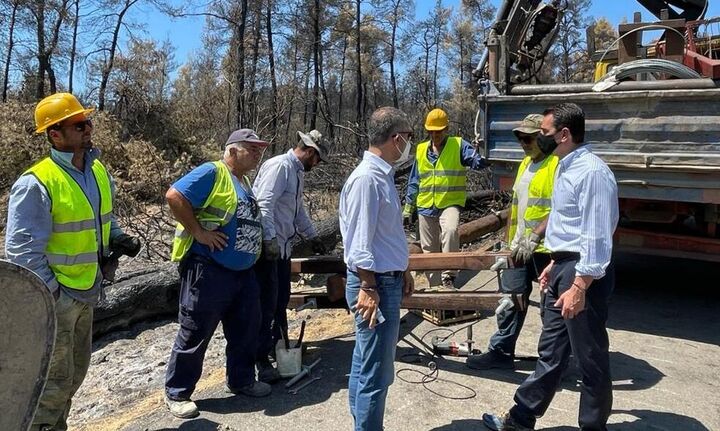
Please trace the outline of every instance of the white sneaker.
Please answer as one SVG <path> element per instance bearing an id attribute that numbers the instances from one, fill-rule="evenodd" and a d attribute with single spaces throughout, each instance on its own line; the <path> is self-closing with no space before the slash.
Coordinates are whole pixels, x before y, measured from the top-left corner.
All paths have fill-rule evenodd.
<path id="1" fill-rule="evenodd" d="M 199 411 L 196 404 L 190 400 L 173 400 L 165 396 L 165 403 L 169 410 L 172 415 L 179 418 L 185 419 L 189 418 L 193 418 L 199 415 Z"/>

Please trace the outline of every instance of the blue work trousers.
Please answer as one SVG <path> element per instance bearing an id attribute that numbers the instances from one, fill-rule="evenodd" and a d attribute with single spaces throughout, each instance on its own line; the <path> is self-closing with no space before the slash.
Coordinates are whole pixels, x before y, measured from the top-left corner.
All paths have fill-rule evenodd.
<path id="1" fill-rule="evenodd" d="M 564 319 L 561 314 L 561 308 L 554 305 L 560 295 L 570 289 L 575 277 L 576 259 L 556 259 L 550 274 L 548 290 L 543 299 L 543 327 L 538 346 L 539 357 L 534 372 L 517 389 L 514 399 L 516 404 L 510 411 L 511 415 L 523 425 L 534 427 L 536 418 L 544 415 L 558 388 L 571 352 L 576 359 L 582 375 L 578 420 L 581 431 L 607 431 L 606 424 L 612 408 L 612 385 L 609 360 L 609 342 L 606 327 L 608 312 L 608 301 L 614 286 L 614 271 L 612 262 L 603 278 L 593 281 L 586 293 L 585 309 L 572 319 Z"/>
<path id="2" fill-rule="evenodd" d="M 402 300 L 403 274 L 399 271 L 392 275 L 376 275 L 377 290 L 380 298 L 379 310 L 386 321 L 370 329 L 368 321 L 364 321 L 358 313 L 354 314 L 356 338 L 349 381 L 349 403 L 354 422 L 354 431 L 379 431 L 383 429 L 385 403 L 389 387 L 394 379 L 394 361 L 399 332 L 400 316 L 400 305 Z M 356 272 L 348 271 L 347 276 L 346 298 L 348 305 L 352 310 L 356 307 L 360 290 L 360 280 Z"/>
<path id="3" fill-rule="evenodd" d="M 524 323 L 527 312 L 527 306 L 533 286 L 533 282 L 550 262 L 550 256 L 546 253 L 534 253 L 531 259 L 524 266 L 503 270 L 501 276 L 500 293 L 522 295 L 522 299 L 526 307 L 521 310 L 517 303 L 511 308 L 503 311 L 496 315 L 498 329 L 491 338 L 489 344 L 489 349 L 505 355 L 514 356 L 517 340 Z"/>
<path id="4" fill-rule="evenodd" d="M 230 270 L 200 256 L 190 255 L 179 265 L 181 281 L 179 320 L 180 326 L 171 354 L 166 375 L 165 391 L 168 398 L 175 400 L 189 400 L 201 375 L 205 352 L 218 324 L 222 321 L 226 344 L 226 380 L 229 387 L 237 388 L 251 384 L 255 381 L 254 364 L 260 318 L 259 289 L 252 269 L 240 271 Z"/>
<path id="5" fill-rule="evenodd" d="M 277 341 L 283 337 L 282 333 L 287 333 L 288 326 L 287 315 L 287 307 L 290 297 L 291 259 L 266 260 L 262 254 L 254 267 L 256 277 L 260 286 L 261 319 L 257 355 L 257 362 L 268 363 L 268 355 L 273 352 Z"/>

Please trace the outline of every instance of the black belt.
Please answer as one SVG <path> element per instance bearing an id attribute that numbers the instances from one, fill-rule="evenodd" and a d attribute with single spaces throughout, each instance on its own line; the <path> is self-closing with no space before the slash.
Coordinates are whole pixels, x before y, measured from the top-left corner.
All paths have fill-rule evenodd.
<path id="1" fill-rule="evenodd" d="M 374 273 L 377 276 L 383 276 L 398 277 L 404 274 L 405 271 L 398 270 L 396 271 L 390 271 L 379 273 L 378 272 Z M 354 275 L 358 275 L 359 274 L 355 271 L 350 270 Z"/>
<path id="2" fill-rule="evenodd" d="M 550 255 L 551 259 L 555 261 L 570 260 L 579 260 L 581 255 L 577 252 L 561 251 L 557 251 L 559 252 L 551 252 Z"/>

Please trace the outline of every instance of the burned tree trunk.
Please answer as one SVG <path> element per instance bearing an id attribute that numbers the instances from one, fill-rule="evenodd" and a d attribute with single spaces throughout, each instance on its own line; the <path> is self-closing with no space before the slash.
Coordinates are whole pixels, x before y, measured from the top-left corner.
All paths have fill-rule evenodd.
<path id="1" fill-rule="evenodd" d="M 132 324 L 154 318 L 177 315 L 178 309 L 179 287 L 179 276 L 176 264 L 167 262 L 147 270 L 131 273 L 105 289 L 105 298 L 94 311 L 93 335 L 98 336 L 109 332 L 128 328 Z"/>
<path id="2" fill-rule="evenodd" d="M 339 241 L 339 219 L 336 217 L 332 217 L 315 223 L 316 230 L 323 243 L 328 250 L 333 250 Z M 297 237 L 293 242 L 293 248 L 292 257 L 305 257 L 313 255 L 310 242 Z"/>
<path id="3" fill-rule="evenodd" d="M 93 335 L 98 336 L 113 331 L 127 329 L 130 325 L 143 321 L 164 317 L 175 317 L 178 311 L 179 291 L 180 280 L 176 263 L 165 262 L 144 270 L 134 272 L 120 278 L 116 282 L 105 289 L 105 299 L 94 309 L 94 320 Z M 332 250 L 338 242 L 339 234 L 339 221 L 336 217 L 320 221 L 315 225 L 319 236 L 328 249 Z M 309 256 L 313 255 L 309 242 L 297 238 L 294 243 L 293 257 Z"/>

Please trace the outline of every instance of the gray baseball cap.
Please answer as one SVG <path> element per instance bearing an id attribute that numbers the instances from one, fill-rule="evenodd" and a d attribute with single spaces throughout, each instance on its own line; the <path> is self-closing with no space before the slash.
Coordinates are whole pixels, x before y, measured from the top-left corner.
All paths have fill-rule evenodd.
<path id="1" fill-rule="evenodd" d="M 513 129 L 513 132 L 517 138 L 519 133 L 530 135 L 536 134 L 541 132 L 541 126 L 544 116 L 540 114 L 529 114 L 522 121 L 520 126 Z"/>
<path id="2" fill-rule="evenodd" d="M 236 143 L 245 142 L 263 145 L 264 146 L 270 145 L 269 142 L 264 141 L 259 138 L 256 132 L 250 129 L 240 129 L 231 133 L 226 142 L 225 146 L 227 146 Z"/>
<path id="3" fill-rule="evenodd" d="M 328 162 L 328 154 L 329 150 L 326 141 L 322 138 L 322 134 L 317 130 L 312 130 L 306 134 L 302 132 L 298 131 L 298 135 L 299 135 L 303 143 L 307 146 L 313 147 L 317 151 L 320 158 L 323 162 Z"/>

